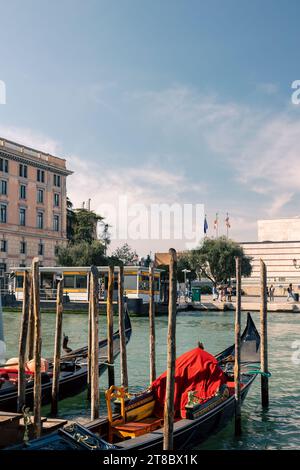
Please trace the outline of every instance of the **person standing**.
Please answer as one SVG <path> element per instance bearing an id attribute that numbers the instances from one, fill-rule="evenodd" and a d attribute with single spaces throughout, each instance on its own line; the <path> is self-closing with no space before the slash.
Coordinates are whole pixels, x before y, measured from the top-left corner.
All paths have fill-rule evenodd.
<path id="1" fill-rule="evenodd" d="M 224 301 L 225 289 L 224 285 L 221 285 L 220 290 L 220 299 L 222 303 Z"/>
<path id="2" fill-rule="evenodd" d="M 213 301 L 219 300 L 218 299 L 219 295 L 217 287 L 214 284 L 212 290 L 213 297 Z"/>
<path id="3" fill-rule="evenodd" d="M 287 289 L 288 294 L 287 299 L 288 302 L 290 299 L 295 300 L 295 297 L 294 296 L 292 284 L 290 283 Z"/>
<path id="4" fill-rule="evenodd" d="M 227 296 L 228 302 L 231 302 L 232 300 L 232 287 L 233 286 L 229 285 L 227 291 Z"/>
<path id="5" fill-rule="evenodd" d="M 273 285 L 272 283 L 269 289 L 269 296 L 270 302 L 273 302 L 274 301 L 274 297 L 275 287 Z"/>
<path id="6" fill-rule="evenodd" d="M 228 294 L 228 288 L 227 284 L 225 284 L 224 289 L 224 301 L 226 302 Z"/>

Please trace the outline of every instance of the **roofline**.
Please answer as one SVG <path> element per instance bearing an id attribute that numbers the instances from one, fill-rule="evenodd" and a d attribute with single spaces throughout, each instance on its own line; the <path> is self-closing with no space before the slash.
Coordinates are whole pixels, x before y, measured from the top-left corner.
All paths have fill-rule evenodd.
<path id="1" fill-rule="evenodd" d="M 273 218 L 269 219 L 258 219 L 257 222 L 277 222 L 283 220 L 300 220 L 300 215 L 296 215 L 298 216 L 288 217 Z"/>
<path id="2" fill-rule="evenodd" d="M 48 161 L 49 160 L 42 159 L 42 155 L 46 157 L 52 157 L 60 160 L 66 163 L 66 159 L 36 149 L 4 138 L 0 136 L 0 152 L 5 156 L 10 157 L 14 157 L 17 159 L 21 159 L 29 161 L 36 165 L 39 165 L 45 169 L 59 173 L 60 172 L 65 175 L 70 175 L 74 172 L 69 170 L 65 167 L 65 168 L 58 166 Z M 5 143 L 12 144 L 20 149 L 14 149 L 6 146 Z M 26 154 L 25 150 L 26 151 L 34 152 L 38 155 L 35 156 Z"/>
<path id="3" fill-rule="evenodd" d="M 268 243 L 271 244 L 288 243 L 300 243 L 300 240 L 290 240 L 288 241 L 284 240 L 280 241 L 276 241 L 266 240 L 267 241 L 262 241 L 244 242 L 238 242 L 238 243 L 243 245 L 250 244 L 264 244 Z"/>

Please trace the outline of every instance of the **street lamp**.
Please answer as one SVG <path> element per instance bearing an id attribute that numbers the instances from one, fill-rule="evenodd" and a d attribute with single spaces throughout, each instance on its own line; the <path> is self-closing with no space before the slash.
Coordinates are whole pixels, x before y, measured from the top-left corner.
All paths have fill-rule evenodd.
<path id="1" fill-rule="evenodd" d="M 185 293 L 185 298 L 186 296 L 186 289 L 187 291 L 186 286 L 186 282 L 187 278 L 186 280 L 187 273 L 189 273 L 192 271 L 190 270 L 185 268 L 185 269 L 182 270 L 183 274 L 184 272 L 184 277 Z"/>
<path id="2" fill-rule="evenodd" d="M 102 221 L 104 220 L 99 220 L 99 222 L 103 227 L 103 232 L 104 250 L 104 255 L 106 258 L 107 254 L 107 246 L 109 241 L 109 237 L 108 230 L 110 226 L 110 225 L 104 222 Z"/>

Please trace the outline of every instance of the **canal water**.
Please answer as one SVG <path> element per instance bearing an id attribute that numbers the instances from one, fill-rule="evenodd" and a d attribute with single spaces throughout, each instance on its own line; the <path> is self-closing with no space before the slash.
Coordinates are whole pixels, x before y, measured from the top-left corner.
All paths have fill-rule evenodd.
<path id="1" fill-rule="evenodd" d="M 200 445 L 198 449 L 294 449 L 300 446 L 300 314 L 282 313 L 272 313 L 269 317 L 268 331 L 269 335 L 269 368 L 272 375 L 270 382 L 270 409 L 262 412 L 260 404 L 260 377 L 256 379 L 247 397 L 242 410 L 243 433 L 241 438 L 235 439 L 233 422 L 229 424 L 226 428 Z M 234 334 L 233 322 L 234 324 L 233 312 L 194 312 L 177 314 L 177 355 L 195 347 L 199 339 L 204 343 L 205 349 L 215 355 L 233 342 Z M 132 317 L 133 334 L 128 347 L 128 356 L 130 391 L 136 391 L 142 389 L 149 384 L 148 319 Z M 69 346 L 74 349 L 87 343 L 87 315 L 83 313 L 65 314 L 63 322 L 63 330 L 69 337 Z M 89 415 L 89 407 L 85 392 L 77 396 L 63 401 L 59 403 L 60 416 L 71 419 L 79 416 L 83 419 Z M 4 316 L 4 328 L 7 345 L 7 357 L 17 356 L 18 333 L 20 317 L 19 313 L 6 312 Z M 166 367 L 167 317 L 157 317 L 156 322 L 157 364 L 157 374 L 162 373 Z M 48 357 L 53 354 L 55 314 L 45 313 L 42 317 L 43 345 L 43 355 Z M 107 385 L 107 373 L 100 377 L 101 395 L 101 412 L 105 413 L 104 391 Z M 105 336 L 105 317 L 100 316 L 100 332 Z M 259 330 L 259 315 L 253 312 L 253 318 Z M 117 382 L 119 377 L 119 357 L 115 366 Z M 49 406 L 43 408 L 43 415 L 49 413 Z M 242 313 L 243 326 L 246 321 L 246 314 Z M 115 321 L 117 330 L 117 317 Z"/>

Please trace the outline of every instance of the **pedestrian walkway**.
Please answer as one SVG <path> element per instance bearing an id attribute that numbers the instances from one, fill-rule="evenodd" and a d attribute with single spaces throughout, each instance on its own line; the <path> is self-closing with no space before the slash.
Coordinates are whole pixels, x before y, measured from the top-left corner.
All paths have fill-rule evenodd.
<path id="1" fill-rule="evenodd" d="M 230 302 L 225 301 L 223 302 L 213 300 L 213 295 L 201 295 L 201 302 L 197 303 L 193 303 L 193 309 L 202 310 L 218 310 L 222 311 L 231 310 L 235 310 L 235 302 L 236 298 L 232 296 L 232 301 Z M 268 301 L 268 310 L 272 312 L 300 312 L 300 302 L 292 301 L 287 301 L 285 297 L 275 297 L 273 302 Z M 245 311 L 260 311 L 260 298 L 253 296 L 242 296 L 241 309 Z"/>

